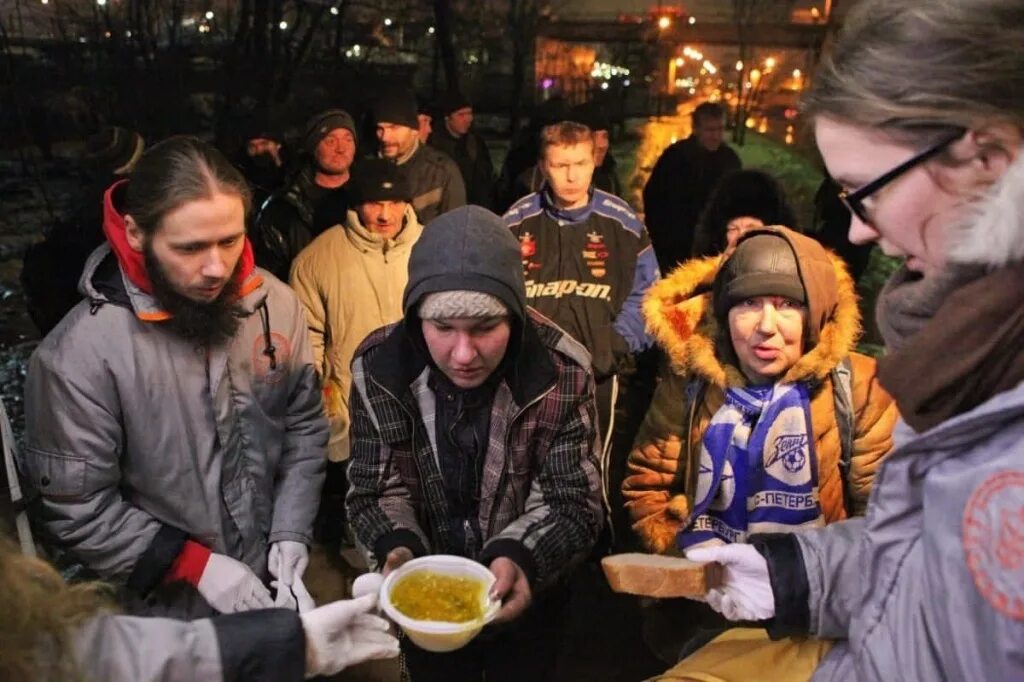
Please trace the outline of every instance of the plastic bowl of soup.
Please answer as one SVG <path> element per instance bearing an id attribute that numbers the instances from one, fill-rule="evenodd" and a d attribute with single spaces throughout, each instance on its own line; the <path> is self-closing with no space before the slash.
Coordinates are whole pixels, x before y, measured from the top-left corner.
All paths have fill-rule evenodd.
<path id="1" fill-rule="evenodd" d="M 465 646 L 496 616 L 501 604 L 488 596 L 496 579 L 486 566 L 463 557 L 448 555 L 433 555 L 411 560 L 389 574 L 380 587 L 380 606 L 389 618 L 400 627 L 417 646 L 430 652 L 449 652 Z"/>

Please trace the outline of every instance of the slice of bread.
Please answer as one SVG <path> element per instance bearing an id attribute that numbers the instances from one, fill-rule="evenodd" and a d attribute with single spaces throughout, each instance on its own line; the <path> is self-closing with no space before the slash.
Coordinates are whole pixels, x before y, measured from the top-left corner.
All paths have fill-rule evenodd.
<path id="1" fill-rule="evenodd" d="M 640 553 L 625 553 L 604 557 L 601 562 L 607 580 L 613 591 L 657 598 L 701 597 L 721 582 L 721 565 L 717 563 L 698 563 L 684 558 Z"/>

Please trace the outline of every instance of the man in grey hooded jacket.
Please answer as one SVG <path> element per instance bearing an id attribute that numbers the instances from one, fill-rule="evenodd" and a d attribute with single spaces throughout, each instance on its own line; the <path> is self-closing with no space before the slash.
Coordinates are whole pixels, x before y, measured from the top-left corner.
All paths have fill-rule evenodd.
<path id="1" fill-rule="evenodd" d="M 105 243 L 89 258 L 79 285 L 86 298 L 46 337 L 31 358 L 26 385 L 26 446 L 19 459 L 19 471 L 33 501 L 30 511 L 45 543 L 62 551 L 101 578 L 123 588 L 123 607 L 130 613 L 192 617 L 274 605 L 264 584 L 268 571 L 289 589 L 305 569 L 311 529 L 322 484 L 327 431 L 302 308 L 292 292 L 274 277 L 254 267 L 244 221 L 247 193 L 244 180 L 212 146 L 180 136 L 150 148 L 127 182 L 113 186 L 105 195 Z"/>

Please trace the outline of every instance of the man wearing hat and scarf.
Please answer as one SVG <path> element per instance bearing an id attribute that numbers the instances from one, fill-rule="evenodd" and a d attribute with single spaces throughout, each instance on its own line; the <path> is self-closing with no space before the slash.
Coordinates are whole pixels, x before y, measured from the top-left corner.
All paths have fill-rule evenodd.
<path id="1" fill-rule="evenodd" d="M 409 559 L 430 554 L 457 554 L 487 565 L 497 578 L 491 597 L 503 602 L 496 629 L 489 628 L 462 650 L 445 654 L 428 653 L 405 640 L 403 647 L 409 672 L 416 681 L 505 679 L 550 680 L 562 635 L 567 593 L 564 580 L 595 544 L 602 520 L 594 382 L 588 353 L 581 345 L 527 305 L 519 245 L 499 217 L 482 208 L 471 206 L 451 211 L 430 224 L 412 250 L 403 302 L 404 319 L 369 336 L 357 351 L 352 367 L 350 489 L 347 500 L 348 514 L 359 543 L 369 551 L 370 563 L 386 574 Z"/>
<path id="2" fill-rule="evenodd" d="M 492 208 L 494 203 L 495 179 L 489 151 L 483 138 L 471 129 L 474 120 L 472 103 L 458 92 L 448 92 L 440 98 L 437 105 L 438 112 L 443 118 L 444 125 L 434 132 L 430 144 L 452 158 L 459 167 L 466 189 L 468 203 Z"/>
<path id="3" fill-rule="evenodd" d="M 419 136 L 419 122 L 415 97 L 410 91 L 400 90 L 386 93 L 378 99 L 373 109 L 380 156 L 404 168 L 412 191 L 412 205 L 421 223 L 425 225 L 439 215 L 452 209 L 466 204 L 466 189 L 459 168 L 451 158 L 443 152 L 421 143 Z"/>
<path id="4" fill-rule="evenodd" d="M 272 195 L 256 212 L 251 235 L 257 263 L 282 280 L 287 281 L 292 261 L 300 251 L 327 228 L 343 223 L 351 202 L 347 186 L 356 152 L 356 129 L 352 117 L 342 109 L 330 109 L 313 116 L 307 123 L 301 145 L 305 161 L 286 188 Z"/>
<path id="5" fill-rule="evenodd" d="M 383 159 L 368 159 L 361 163 L 359 176 L 353 180 L 355 206 L 347 212 L 345 223 L 328 229 L 299 254 L 292 266 L 290 284 L 305 307 L 316 367 L 322 379 L 325 407 L 331 431 L 328 447 L 328 469 L 317 532 L 324 541 L 336 540 L 343 527 L 339 520 L 344 515 L 345 471 L 350 450 L 349 398 L 352 380 L 350 365 L 357 346 L 371 331 L 402 318 L 402 293 L 407 283 L 410 251 L 423 230 L 410 204 L 411 192 L 403 169 Z"/>

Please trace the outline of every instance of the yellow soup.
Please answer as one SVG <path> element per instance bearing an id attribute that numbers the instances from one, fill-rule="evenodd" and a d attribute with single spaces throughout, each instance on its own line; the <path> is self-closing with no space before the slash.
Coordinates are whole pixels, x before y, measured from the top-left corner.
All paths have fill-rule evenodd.
<path id="1" fill-rule="evenodd" d="M 481 617 L 484 583 L 472 578 L 448 575 L 426 570 L 419 570 L 403 578 L 393 586 L 390 596 L 392 604 L 403 614 L 413 619 L 459 623 L 471 621 Z"/>

